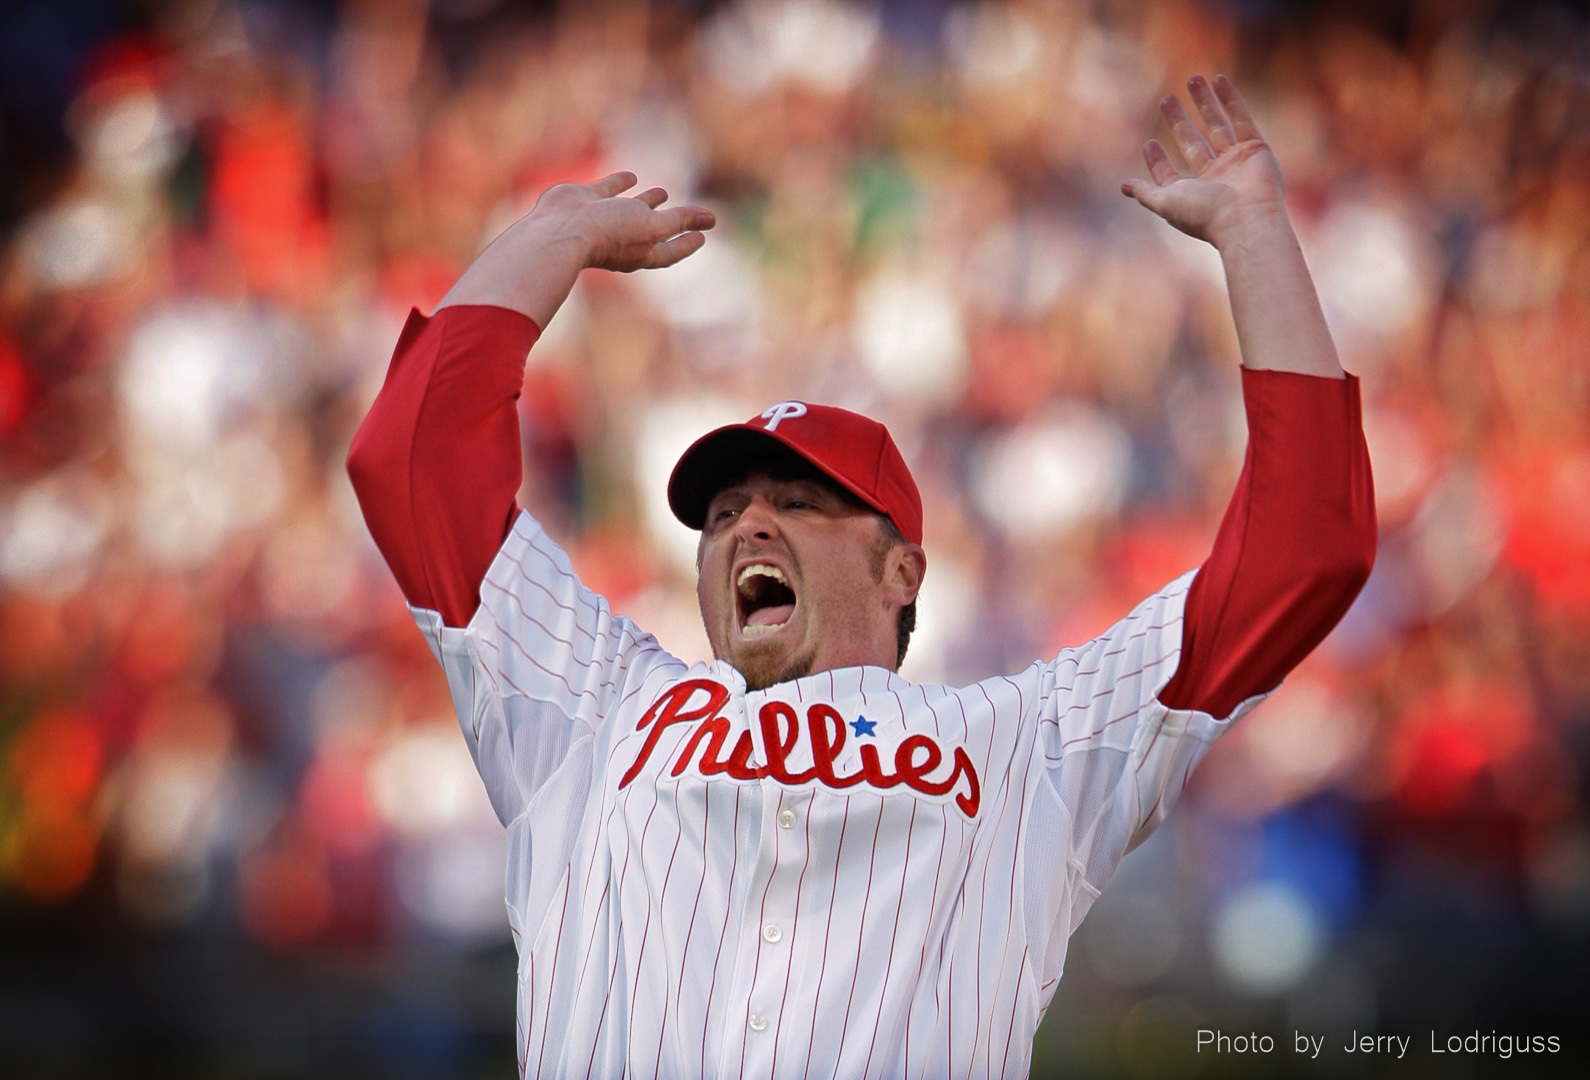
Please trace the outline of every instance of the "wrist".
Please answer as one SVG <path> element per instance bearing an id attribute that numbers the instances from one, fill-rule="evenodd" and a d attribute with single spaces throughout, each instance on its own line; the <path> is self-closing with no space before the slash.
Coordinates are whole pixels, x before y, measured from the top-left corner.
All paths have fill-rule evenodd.
<path id="1" fill-rule="evenodd" d="M 526 253 L 533 253 L 534 259 L 548 269 L 556 267 L 574 275 L 592 265 L 592 256 L 595 246 L 594 240 L 583 230 L 575 217 L 565 212 L 546 214 L 538 209 L 516 223 L 510 231 L 516 233 L 513 246 Z"/>
<path id="2" fill-rule="evenodd" d="M 1283 201 L 1277 201 L 1244 207 L 1209 230 L 1209 240 L 1226 260 L 1277 246 L 1292 248 L 1298 243 Z"/>
<path id="3" fill-rule="evenodd" d="M 443 299 L 437 308 L 461 304 L 499 306 L 520 312 L 544 329 L 575 283 L 581 270 L 587 266 L 591 248 L 564 216 L 531 214 L 515 222 L 482 252 Z"/>

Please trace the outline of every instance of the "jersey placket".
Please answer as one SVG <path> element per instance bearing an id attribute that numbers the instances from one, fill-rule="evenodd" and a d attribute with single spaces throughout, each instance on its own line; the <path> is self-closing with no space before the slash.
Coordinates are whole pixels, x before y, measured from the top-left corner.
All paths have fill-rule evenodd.
<path id="1" fill-rule="evenodd" d="M 785 912 L 793 909 L 794 895 L 777 896 L 782 884 L 781 867 L 790 860 L 794 842 L 788 829 L 780 829 L 779 816 L 787 791 L 777 783 L 764 777 L 755 782 L 760 809 L 754 863 L 743 893 L 736 890 L 737 906 L 729 922 L 737 939 L 728 1003 L 723 1018 L 722 1054 L 718 1072 L 724 1077 L 769 1075 L 773 1064 L 779 1008 L 787 975 L 789 942 L 785 934 Z M 755 764 L 762 767 L 768 762 L 758 724 L 749 722 Z M 760 701 L 747 697 L 741 706 L 750 722 Z"/>
<path id="2" fill-rule="evenodd" d="M 748 1042 L 744 1076 L 771 1076 L 777 1062 L 777 1048 L 785 1035 L 783 1020 L 788 1016 L 806 1016 L 810 1011 L 799 1006 L 787 1009 L 799 923 L 803 872 L 809 861 L 809 831 L 807 823 L 814 794 L 809 791 L 788 790 L 768 781 L 769 797 L 764 800 L 764 821 L 772 821 L 770 842 L 776 857 L 758 914 L 760 953 L 753 983 Z"/>

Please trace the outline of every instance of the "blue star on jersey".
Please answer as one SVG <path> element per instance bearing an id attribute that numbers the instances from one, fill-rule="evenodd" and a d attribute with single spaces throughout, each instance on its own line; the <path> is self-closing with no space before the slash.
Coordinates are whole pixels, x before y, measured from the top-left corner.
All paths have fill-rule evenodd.
<path id="1" fill-rule="evenodd" d="M 856 736 L 874 736 L 875 722 L 867 720 L 864 716 L 858 716 L 858 719 L 850 722 Z"/>

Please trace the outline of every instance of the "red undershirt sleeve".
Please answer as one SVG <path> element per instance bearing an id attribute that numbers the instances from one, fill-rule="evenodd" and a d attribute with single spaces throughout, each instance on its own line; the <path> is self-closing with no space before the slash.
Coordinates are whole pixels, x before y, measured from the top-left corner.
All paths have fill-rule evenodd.
<path id="1" fill-rule="evenodd" d="M 522 386 L 525 358 L 541 331 L 529 317 L 501 307 L 463 305 L 444 308 L 429 319 L 412 311 L 398 342 L 384 385 L 353 440 L 347 466 L 367 524 L 410 605 L 439 611 L 448 626 L 465 626 L 479 605 L 479 586 L 513 522 L 522 467 L 517 401 Z"/>
<path id="2" fill-rule="evenodd" d="M 1249 441 L 1243 470 L 1210 555 L 1189 589 L 1185 609 L 1182 652 L 1178 671 L 1158 697 L 1170 708 L 1193 708 L 1224 718 L 1246 697 L 1272 689 L 1336 626 L 1366 581 L 1375 557 L 1376 525 L 1370 464 L 1362 433 L 1358 379 L 1337 380 L 1293 373 L 1242 369 Z"/>

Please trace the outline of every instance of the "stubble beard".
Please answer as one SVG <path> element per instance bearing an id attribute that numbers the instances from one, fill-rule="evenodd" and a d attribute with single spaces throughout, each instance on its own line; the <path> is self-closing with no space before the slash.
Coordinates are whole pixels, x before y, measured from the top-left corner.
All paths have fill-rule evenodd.
<path id="1" fill-rule="evenodd" d="M 749 655 L 727 661 L 740 672 L 745 681 L 747 691 L 759 691 L 779 683 L 801 678 L 812 673 L 815 661 L 815 649 L 807 650 L 804 655 L 788 655 L 779 650 L 751 649 Z"/>

